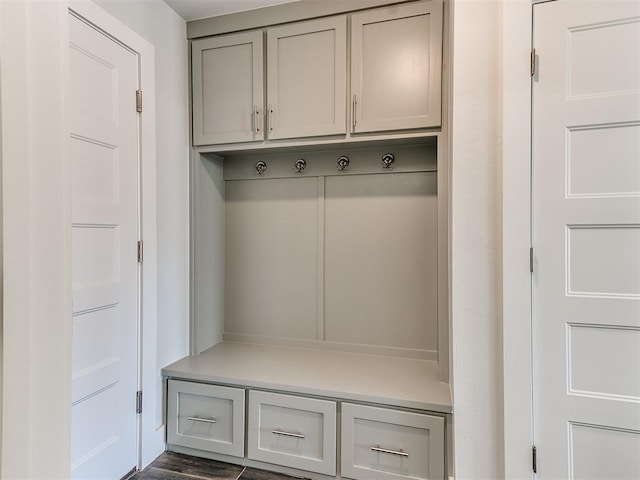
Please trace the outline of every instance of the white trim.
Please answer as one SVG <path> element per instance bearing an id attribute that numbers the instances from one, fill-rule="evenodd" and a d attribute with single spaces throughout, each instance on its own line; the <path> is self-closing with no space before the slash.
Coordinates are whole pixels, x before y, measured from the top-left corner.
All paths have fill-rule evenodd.
<path id="1" fill-rule="evenodd" d="M 164 414 L 158 415 L 157 410 L 162 409 L 163 404 L 157 405 L 156 399 L 161 395 L 158 390 L 162 389 L 157 362 L 157 254 L 156 197 L 156 127 L 155 98 L 155 54 L 153 45 L 91 1 L 81 0 L 70 0 L 68 8 L 104 31 L 138 54 L 140 58 L 140 87 L 143 91 L 143 111 L 140 118 L 141 148 L 141 212 L 140 216 L 142 237 L 144 244 L 144 260 L 142 264 L 142 302 L 140 375 L 143 394 L 143 411 L 141 415 L 139 443 L 139 468 L 143 468 L 156 458 L 164 449 L 164 424 L 156 425 L 156 418 L 164 418 Z"/>
<path id="2" fill-rule="evenodd" d="M 529 251 L 531 235 L 530 189 L 531 181 L 531 79 L 529 69 L 532 27 L 532 0 L 511 0 L 503 2 L 503 140 L 503 371 L 504 393 L 504 468 L 505 478 L 512 479 L 532 478 L 531 451 L 533 440 L 532 412 L 531 303 L 531 276 L 529 270 Z"/>

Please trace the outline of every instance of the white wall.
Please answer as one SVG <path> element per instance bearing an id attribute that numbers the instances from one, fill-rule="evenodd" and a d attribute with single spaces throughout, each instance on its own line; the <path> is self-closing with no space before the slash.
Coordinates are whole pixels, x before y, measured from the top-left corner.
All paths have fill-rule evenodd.
<path id="1" fill-rule="evenodd" d="M 151 43 L 155 49 L 155 64 L 157 164 L 157 260 L 158 290 L 157 321 L 157 366 L 162 367 L 188 354 L 189 342 L 189 198 L 188 194 L 189 182 L 188 50 L 185 21 L 163 2 L 158 0 L 95 0 L 98 5 Z M 162 424 L 162 388 L 157 389 L 157 424 Z M 158 370 L 157 382 L 160 388 L 162 380 Z"/>
<path id="2" fill-rule="evenodd" d="M 2 121 L 4 296 L 3 324 L 4 350 L 3 381 L 2 478 L 68 478 L 69 462 L 70 342 L 71 338 L 70 275 L 62 265 L 70 261 L 70 231 L 60 228 L 71 220 L 64 206 L 68 180 L 59 175 L 66 170 L 67 147 L 59 143 L 66 125 L 66 86 L 62 80 L 66 66 L 66 7 L 57 2 L 0 2 L 0 42 Z M 456 479 L 503 478 L 501 302 L 501 146 L 502 2 L 507 0 L 452 0 L 453 86 L 451 151 L 452 157 L 452 342 Z M 98 4 L 151 42 L 156 48 L 156 83 L 158 174 L 158 365 L 163 365 L 188 352 L 188 186 L 187 44 L 184 38 L 184 22 L 163 3 L 149 0 L 134 2 L 99 0 Z M 25 89 L 40 94 L 26 102 Z M 29 136 L 41 131 L 41 138 Z"/>
<path id="3" fill-rule="evenodd" d="M 3 251 L 3 328 L 2 469 L 0 477 L 14 479 L 68 478 L 70 469 L 71 342 L 72 334 L 71 291 L 71 187 L 68 138 L 68 35 L 66 2 L 0 2 L 0 85 L 2 101 Z"/>
<path id="4" fill-rule="evenodd" d="M 452 386 L 454 405 L 455 476 L 457 480 L 504 478 L 503 465 L 502 415 L 501 270 L 502 247 L 501 240 L 501 197 L 502 67 L 502 0 L 452 0 L 452 98 L 450 147 L 452 180 L 452 270 L 451 274 L 452 296 Z"/>
<path id="5" fill-rule="evenodd" d="M 0 86 L 2 95 L 3 265 L 2 459 L 1 478 L 68 478 L 70 466 L 71 338 L 71 285 L 70 172 L 68 145 L 68 17 L 66 1 L 30 1 L 0 2 Z M 103 2 L 102 7 L 153 44 L 156 52 L 157 164 L 158 290 L 157 365 L 162 366 L 188 353 L 188 154 L 187 47 L 184 21 L 161 1 L 136 2 Z M 160 426 L 163 413 L 161 379 L 158 369 L 155 397 L 156 424 Z M 155 453 L 161 453 L 163 436 L 160 428 L 154 443 Z"/>

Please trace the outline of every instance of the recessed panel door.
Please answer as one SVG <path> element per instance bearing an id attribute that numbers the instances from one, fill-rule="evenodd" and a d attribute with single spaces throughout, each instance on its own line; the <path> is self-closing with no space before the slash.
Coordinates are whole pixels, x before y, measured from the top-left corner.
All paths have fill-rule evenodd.
<path id="1" fill-rule="evenodd" d="M 200 145 L 258 141 L 264 139 L 263 124 L 263 85 L 263 33 L 259 31 L 213 37 L 195 40 L 192 45 L 193 91 L 193 145 Z"/>
<path id="2" fill-rule="evenodd" d="M 274 139 L 343 134 L 346 130 L 346 17 L 340 16 L 299 23 L 269 29 L 267 33 L 267 79 L 268 137 Z"/>
<path id="3" fill-rule="evenodd" d="M 352 15 L 351 27 L 351 132 L 356 133 L 435 127 L 441 125 L 441 73 L 442 51 L 442 2 L 430 1 L 388 7 Z"/>
<path id="4" fill-rule="evenodd" d="M 533 282 L 534 362 L 534 417 L 539 479 L 640 479 L 640 2 L 630 1 L 558 1 L 534 5 L 534 44 L 538 58 L 537 72 L 533 80 L 533 244 L 535 251 Z"/>
<path id="5" fill-rule="evenodd" d="M 74 478 L 119 479 L 137 465 L 137 427 L 136 408 L 138 341 L 138 265 L 137 261 L 138 175 L 136 91 L 138 84 L 138 56 L 86 23 L 70 14 L 70 54 L 72 205 L 73 320 L 72 395 L 72 474 Z"/>

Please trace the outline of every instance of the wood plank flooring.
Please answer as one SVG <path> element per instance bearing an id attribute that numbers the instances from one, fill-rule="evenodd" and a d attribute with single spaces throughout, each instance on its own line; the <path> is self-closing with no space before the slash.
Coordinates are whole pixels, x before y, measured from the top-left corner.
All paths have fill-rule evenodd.
<path id="1" fill-rule="evenodd" d="M 298 478 L 282 474 L 205 459 L 172 452 L 165 452 L 146 468 L 132 476 L 129 480 L 294 480 Z"/>

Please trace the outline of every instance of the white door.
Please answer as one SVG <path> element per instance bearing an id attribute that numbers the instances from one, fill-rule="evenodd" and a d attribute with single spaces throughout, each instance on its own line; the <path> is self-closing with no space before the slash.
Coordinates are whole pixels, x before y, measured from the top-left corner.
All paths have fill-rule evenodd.
<path id="1" fill-rule="evenodd" d="M 534 364 L 534 423 L 538 477 L 545 479 L 640 479 L 640 1 L 582 1 L 563 0 L 534 5 L 534 44 L 539 61 L 533 83 L 533 240 L 535 255 L 533 280 Z"/>
<path id="2" fill-rule="evenodd" d="M 74 478 L 119 479 L 137 465 L 137 430 L 136 397 L 138 377 L 138 274 L 137 251 L 138 225 L 138 143 L 136 101 L 138 81 L 138 56 L 74 16 L 70 15 L 70 57 L 72 204 L 73 313 L 72 408 L 72 474 Z"/>

